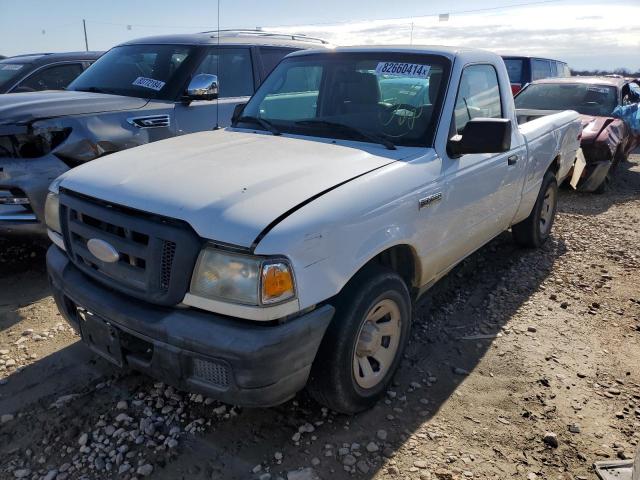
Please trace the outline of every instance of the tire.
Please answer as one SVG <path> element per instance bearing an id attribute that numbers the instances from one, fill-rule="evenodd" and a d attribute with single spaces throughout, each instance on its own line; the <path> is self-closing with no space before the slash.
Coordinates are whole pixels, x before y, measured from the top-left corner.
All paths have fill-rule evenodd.
<path id="1" fill-rule="evenodd" d="M 515 242 L 519 245 L 526 248 L 538 248 L 546 242 L 550 235 L 554 220 L 557 208 L 558 189 L 556 177 L 552 172 L 547 171 L 544 176 L 540 191 L 532 212 L 526 219 L 519 223 L 512 226 L 512 232 Z"/>
<path id="2" fill-rule="evenodd" d="M 592 193 L 599 195 L 605 194 L 608 189 L 609 189 L 610 179 L 610 172 L 609 172 L 598 186 L 596 189 L 594 189 Z"/>
<path id="3" fill-rule="evenodd" d="M 407 286 L 400 276 L 388 269 L 378 266 L 366 267 L 354 277 L 338 296 L 335 303 L 336 313 L 326 332 L 313 365 L 307 389 L 315 400 L 335 411 L 347 414 L 353 414 L 370 408 L 384 395 L 391 380 L 400 363 L 409 336 L 412 310 L 410 296 Z M 376 357 L 386 360 L 387 367 L 377 362 Z M 376 321 L 373 312 L 384 316 Z M 380 330 L 379 325 L 384 325 L 384 330 Z M 384 335 L 385 332 L 394 332 L 390 335 Z"/>
<path id="4" fill-rule="evenodd" d="M 621 146 L 619 146 L 613 158 L 611 165 L 607 174 L 600 185 L 592 193 L 599 194 L 603 194 L 609 190 L 612 184 L 613 180 L 613 176 L 615 172 L 618 168 L 619 164 L 626 161 L 626 157 L 623 150 Z"/>

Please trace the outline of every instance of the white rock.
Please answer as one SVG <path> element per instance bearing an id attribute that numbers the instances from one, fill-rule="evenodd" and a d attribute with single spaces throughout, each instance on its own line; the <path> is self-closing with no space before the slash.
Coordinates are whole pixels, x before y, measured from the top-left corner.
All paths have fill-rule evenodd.
<path id="1" fill-rule="evenodd" d="M 312 468 L 305 468 L 301 470 L 289 471 L 287 474 L 287 480 L 321 480 L 320 478 Z"/>
<path id="2" fill-rule="evenodd" d="M 14 415 L 12 414 L 2 414 L 4 415 L 0 416 L 0 424 L 4 424 L 14 419 Z"/>
<path id="3" fill-rule="evenodd" d="M 115 421 L 118 422 L 128 422 L 132 420 L 132 418 L 125 413 L 120 413 L 120 414 L 116 416 Z"/>
<path id="4" fill-rule="evenodd" d="M 128 405 L 126 401 L 122 400 L 117 403 L 116 408 L 118 410 L 126 410 L 128 409 Z"/>
<path id="5" fill-rule="evenodd" d="M 137 468 L 136 473 L 139 475 L 145 476 L 149 476 L 153 471 L 153 466 L 149 464 L 145 464 Z"/>

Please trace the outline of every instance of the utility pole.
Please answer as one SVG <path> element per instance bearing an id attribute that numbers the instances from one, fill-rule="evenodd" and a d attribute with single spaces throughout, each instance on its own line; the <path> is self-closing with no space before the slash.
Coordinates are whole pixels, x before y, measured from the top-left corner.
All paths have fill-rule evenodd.
<path id="1" fill-rule="evenodd" d="M 86 51 L 89 51 L 87 33 L 86 25 L 86 21 L 87 20 L 83 19 L 83 27 L 84 31 L 85 47 Z"/>
<path id="2" fill-rule="evenodd" d="M 414 23 L 412 20 L 411 24 L 410 39 L 410 45 L 414 44 L 413 43 L 413 37 Z"/>

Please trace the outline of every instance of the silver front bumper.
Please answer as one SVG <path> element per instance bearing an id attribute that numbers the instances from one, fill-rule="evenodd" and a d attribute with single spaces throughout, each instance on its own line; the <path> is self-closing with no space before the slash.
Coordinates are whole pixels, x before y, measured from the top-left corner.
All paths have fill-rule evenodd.
<path id="1" fill-rule="evenodd" d="M 0 157 L 0 235 L 11 234 L 37 235 L 46 236 L 46 229 L 44 225 L 44 206 L 49 184 L 68 169 L 66 164 L 52 154 L 37 158 L 20 159 Z"/>

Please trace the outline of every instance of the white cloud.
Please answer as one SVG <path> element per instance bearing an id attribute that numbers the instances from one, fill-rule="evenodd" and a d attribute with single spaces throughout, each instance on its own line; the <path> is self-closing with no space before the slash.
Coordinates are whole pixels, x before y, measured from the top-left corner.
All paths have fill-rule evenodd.
<path id="1" fill-rule="evenodd" d="M 409 44 L 411 37 L 411 26 L 413 22 L 413 44 L 439 44 L 485 48 L 501 53 L 545 56 L 565 60 L 574 68 L 608 68 L 624 67 L 640 71 L 640 5 L 602 5 L 585 6 L 551 5 L 526 7 L 501 11 L 469 14 L 451 14 L 448 22 L 440 22 L 438 16 L 349 22 L 330 25 L 302 25 L 284 28 L 272 27 L 280 31 L 303 33 L 324 38 L 338 45 L 377 44 Z"/>

